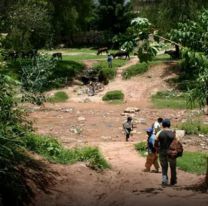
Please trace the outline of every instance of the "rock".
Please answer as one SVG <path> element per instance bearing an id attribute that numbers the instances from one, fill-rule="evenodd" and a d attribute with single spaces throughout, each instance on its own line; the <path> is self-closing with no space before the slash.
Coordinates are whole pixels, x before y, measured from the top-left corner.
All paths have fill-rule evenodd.
<path id="1" fill-rule="evenodd" d="M 83 103 L 88 103 L 92 101 L 88 98 L 85 98 L 83 101 Z"/>
<path id="2" fill-rule="evenodd" d="M 140 109 L 135 107 L 129 107 L 125 109 L 124 112 L 125 113 L 135 113 L 140 111 Z"/>
<path id="3" fill-rule="evenodd" d="M 62 108 L 61 111 L 64 112 L 68 113 L 71 112 L 69 113 L 73 112 L 73 109 L 72 108 Z"/>
<path id="4" fill-rule="evenodd" d="M 144 118 L 139 118 L 138 121 L 138 123 L 142 124 L 146 124 L 146 119 Z"/>
<path id="5" fill-rule="evenodd" d="M 84 117 L 80 116 L 79 118 L 78 116 L 78 121 L 85 121 L 87 119 Z"/>
<path id="6" fill-rule="evenodd" d="M 200 137 L 205 137 L 205 135 L 201 134 L 197 135 Z"/>
<path id="7" fill-rule="evenodd" d="M 126 116 L 126 114 L 125 113 L 121 113 L 121 116 Z"/>
<path id="8" fill-rule="evenodd" d="M 73 80 L 73 85 L 83 86 L 83 82 L 82 82 L 78 80 Z"/>
<path id="9" fill-rule="evenodd" d="M 174 131 L 176 132 L 176 138 L 181 139 L 185 136 L 185 130 L 178 130 Z"/>
<path id="10" fill-rule="evenodd" d="M 108 141 L 112 139 L 112 137 L 110 136 L 101 136 L 101 139 L 105 141 Z"/>

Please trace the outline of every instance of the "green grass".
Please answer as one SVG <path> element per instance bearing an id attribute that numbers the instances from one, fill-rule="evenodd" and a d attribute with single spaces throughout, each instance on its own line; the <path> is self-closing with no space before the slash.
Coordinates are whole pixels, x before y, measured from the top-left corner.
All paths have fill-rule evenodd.
<path id="1" fill-rule="evenodd" d="M 158 64 L 162 64 L 160 63 L 166 62 L 172 60 L 170 56 L 171 55 L 165 54 L 161 54 L 157 55 L 151 62 L 148 63 L 151 65 Z"/>
<path id="2" fill-rule="evenodd" d="M 208 134 L 208 125 L 204 124 L 199 120 L 189 120 L 185 122 L 178 125 L 176 126 L 180 129 L 185 130 L 186 134 L 191 135 Z"/>
<path id="3" fill-rule="evenodd" d="M 181 109 L 185 109 L 189 108 L 189 105 L 187 105 L 186 96 L 184 93 L 179 93 L 171 91 L 161 91 L 151 97 L 153 105 L 157 108 L 166 108 Z"/>
<path id="4" fill-rule="evenodd" d="M 124 100 L 124 95 L 122 91 L 118 90 L 113 90 L 115 91 L 110 91 L 105 94 L 102 99 L 104 101 L 121 100 L 120 101 Z"/>
<path id="5" fill-rule="evenodd" d="M 182 157 L 177 159 L 177 164 L 178 168 L 179 168 L 184 171 L 191 173 L 201 174 L 205 174 L 206 172 L 206 160 L 207 154 L 199 152 L 184 152 L 183 156 Z"/>
<path id="6" fill-rule="evenodd" d="M 84 60 L 94 60 L 98 59 L 98 60 L 102 59 L 106 59 L 107 57 L 103 55 L 99 55 L 98 57 L 97 55 L 82 53 L 84 54 L 70 55 L 63 55 L 63 60 L 66 61 L 66 60 L 69 61 L 73 61 L 82 62 Z"/>
<path id="7" fill-rule="evenodd" d="M 146 147 L 147 149 L 147 142 L 140 142 L 134 145 L 136 150 L 140 153 L 138 154 L 141 154 L 144 158 L 145 156 L 145 154 L 147 151 Z"/>
<path id="8" fill-rule="evenodd" d="M 148 72 L 148 67 L 149 67 L 147 63 L 140 63 L 135 65 L 134 65 L 128 68 L 122 73 L 123 79 L 129 79 L 134 76 L 145 73 L 147 70 Z"/>
<path id="9" fill-rule="evenodd" d="M 41 155 L 51 162 L 55 163 L 66 164 L 72 164 L 79 161 L 87 162 L 90 167 L 94 169 L 105 169 L 110 167 L 106 160 L 103 157 L 99 151 L 98 148 L 90 147 L 79 148 L 73 149 L 67 149 L 62 146 L 57 140 L 51 137 L 41 136 L 33 134 L 29 134 L 25 140 L 26 148 L 37 153 Z"/>
<path id="10" fill-rule="evenodd" d="M 61 91 L 56 92 L 53 96 L 52 96 L 48 98 L 48 101 L 52 103 L 64 102 L 68 100 L 69 97 L 68 96 L 65 92 Z"/>
<path id="11" fill-rule="evenodd" d="M 177 167 L 182 170 L 190 173 L 201 174 L 205 174 L 206 172 L 206 158 L 204 157 L 208 157 L 208 154 L 203 153 L 199 152 L 190 152 L 186 151 L 188 152 L 184 152 L 182 157 L 178 158 L 177 159 Z M 146 148 L 146 142 L 141 142 L 136 144 L 135 143 L 135 148 L 139 153 L 141 155 L 144 157 L 145 156 Z"/>

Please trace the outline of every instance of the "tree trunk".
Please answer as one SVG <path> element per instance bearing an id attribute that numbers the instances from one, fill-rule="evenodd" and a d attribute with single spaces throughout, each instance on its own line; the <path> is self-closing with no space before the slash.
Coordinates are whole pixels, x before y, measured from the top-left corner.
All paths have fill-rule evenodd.
<path id="1" fill-rule="evenodd" d="M 207 186 L 208 188 L 208 156 L 206 159 L 207 168 L 206 172 L 205 183 Z"/>

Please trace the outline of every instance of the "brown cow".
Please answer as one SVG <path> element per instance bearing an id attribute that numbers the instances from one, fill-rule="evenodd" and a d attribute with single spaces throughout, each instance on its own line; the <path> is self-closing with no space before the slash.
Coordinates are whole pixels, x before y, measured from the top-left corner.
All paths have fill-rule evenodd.
<path id="1" fill-rule="evenodd" d="M 102 52 L 106 52 L 107 55 L 108 53 L 108 47 L 102 47 L 104 48 L 99 48 L 97 52 L 97 55 L 101 54 Z"/>

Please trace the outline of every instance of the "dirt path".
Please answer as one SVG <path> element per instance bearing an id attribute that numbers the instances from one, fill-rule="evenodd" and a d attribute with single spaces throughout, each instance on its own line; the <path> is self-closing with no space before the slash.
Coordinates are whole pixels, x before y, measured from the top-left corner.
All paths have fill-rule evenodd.
<path id="1" fill-rule="evenodd" d="M 147 73 L 125 81 L 121 78 L 122 71 L 129 66 L 137 63 L 137 60 L 133 58 L 128 64 L 118 69 L 116 78 L 105 87 L 104 91 L 93 97 L 89 97 L 84 95 L 77 95 L 77 91 L 79 87 L 72 87 L 64 89 L 71 96 L 69 101 L 61 104 L 47 105 L 44 111 L 34 110 L 31 115 L 32 119 L 36 120 L 37 131 L 42 134 L 48 134 L 57 136 L 66 147 L 89 145 L 99 147 L 103 155 L 111 165 L 111 169 L 106 170 L 102 172 L 97 172 L 90 169 L 83 163 L 79 163 L 72 165 L 47 164 L 50 170 L 58 172 L 57 179 L 57 184 L 50 188 L 50 193 L 46 193 L 38 191 L 33 205 L 40 206 L 136 206 L 140 205 L 149 206 L 155 205 L 162 206 L 193 206 L 198 205 L 203 206 L 208 205 L 208 198 L 207 194 L 203 194 L 192 191 L 184 190 L 185 186 L 194 184 L 199 181 L 201 177 L 180 171 L 178 171 L 178 185 L 175 187 L 161 187 L 161 174 L 149 173 L 143 172 L 145 162 L 145 158 L 141 157 L 134 148 L 134 143 L 146 138 L 144 130 L 159 116 L 171 118 L 172 121 L 179 122 L 187 116 L 186 111 L 174 110 L 167 109 L 159 110 L 152 108 L 149 100 L 152 93 L 170 88 L 166 81 L 176 75 L 170 68 L 176 64 L 170 63 L 152 66 Z M 138 121 L 137 125 L 136 132 L 129 143 L 124 142 L 124 138 L 121 125 L 125 118 L 121 114 L 125 108 L 131 106 L 135 106 L 139 107 L 141 111 L 133 117 Z M 126 103 L 121 105 L 114 105 L 103 103 L 101 99 L 104 93 L 111 90 L 121 90 L 125 93 Z M 89 98 L 88 103 L 82 103 L 85 98 Z M 73 132 L 78 129 L 80 133 Z"/>
<path id="2" fill-rule="evenodd" d="M 191 191 L 183 190 L 184 186 L 190 185 L 195 183 L 199 180 L 197 176 L 178 171 L 178 175 L 179 183 L 177 187 L 168 187 L 164 188 L 160 186 L 161 173 L 144 173 L 143 171 L 145 159 L 137 154 L 132 144 L 123 142 L 117 143 L 108 142 L 108 143 L 101 142 L 98 145 L 105 157 L 111 165 L 112 169 L 101 173 L 97 173 L 89 169 L 83 164 L 77 164 L 70 166 L 52 166 L 52 169 L 58 170 L 61 175 L 58 178 L 58 184 L 52 189 L 50 194 L 40 194 L 35 201 L 37 206 L 41 205 L 48 206 L 70 206 L 129 206 L 144 205 L 149 206 L 153 204 L 160 206 L 170 205 L 173 206 L 182 206 L 186 205 L 193 206 L 197 205 L 204 206 L 208 204 L 207 194 L 202 194 Z"/>

